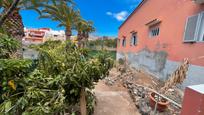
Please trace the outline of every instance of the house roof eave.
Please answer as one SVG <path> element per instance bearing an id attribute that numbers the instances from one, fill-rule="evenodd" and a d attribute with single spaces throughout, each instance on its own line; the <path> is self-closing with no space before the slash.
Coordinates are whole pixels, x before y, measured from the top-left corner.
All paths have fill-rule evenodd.
<path id="1" fill-rule="evenodd" d="M 119 27 L 119 29 L 127 22 L 138 9 L 148 0 L 142 0 L 142 1 L 135 9 L 127 18 Z"/>

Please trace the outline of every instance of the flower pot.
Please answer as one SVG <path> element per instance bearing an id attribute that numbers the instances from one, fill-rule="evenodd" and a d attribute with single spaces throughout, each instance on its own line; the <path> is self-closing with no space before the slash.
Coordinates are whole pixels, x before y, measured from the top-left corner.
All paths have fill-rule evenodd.
<path id="1" fill-rule="evenodd" d="M 157 105 L 157 110 L 160 112 L 162 112 L 166 110 L 169 104 L 169 101 L 161 97 L 160 97 L 159 101 Z M 154 109 L 156 105 L 156 99 L 155 99 L 157 95 L 157 99 L 158 97 L 158 95 L 154 92 L 152 92 L 149 96 L 150 99 L 149 100 L 151 108 Z"/>

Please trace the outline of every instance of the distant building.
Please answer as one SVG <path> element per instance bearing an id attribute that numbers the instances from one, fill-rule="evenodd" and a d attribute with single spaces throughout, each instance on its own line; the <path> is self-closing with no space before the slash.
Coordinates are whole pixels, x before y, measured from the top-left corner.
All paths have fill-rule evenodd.
<path id="1" fill-rule="evenodd" d="M 117 48 L 117 59 L 122 58 L 127 54 L 128 60 L 132 66 L 143 70 L 156 76 L 162 80 L 166 80 L 176 69 L 184 58 L 189 58 L 191 64 L 188 73 L 187 78 L 182 85 L 184 87 L 189 85 L 193 85 L 200 84 L 204 83 L 204 31 L 204 0 L 143 0 L 140 4 L 132 13 L 119 28 L 119 32 Z"/>
<path id="2" fill-rule="evenodd" d="M 38 52 L 32 49 L 27 48 L 27 45 L 34 44 L 40 44 L 46 42 L 44 41 L 52 40 L 50 41 L 54 40 L 58 40 L 65 41 L 65 32 L 61 30 L 60 31 L 56 31 L 49 28 L 41 28 L 37 29 L 27 29 L 23 30 L 25 31 L 25 36 L 22 41 L 24 46 L 23 51 L 23 57 L 27 59 L 37 59 L 38 55 Z"/>
<path id="3" fill-rule="evenodd" d="M 60 31 L 56 31 L 49 28 L 45 28 L 33 29 L 26 29 L 25 27 L 25 36 L 23 40 L 23 43 L 26 44 L 38 44 L 46 42 L 44 41 L 53 40 L 59 40 L 64 41 L 65 39 L 65 32 L 61 30 Z"/>
<path id="4" fill-rule="evenodd" d="M 44 41 L 51 40 L 56 40 L 65 41 L 66 39 L 65 40 L 66 36 L 65 38 L 65 32 L 62 30 L 57 31 L 55 30 L 49 30 L 51 31 L 47 31 L 45 34 Z"/>
<path id="5" fill-rule="evenodd" d="M 88 40 L 91 41 L 97 40 L 101 37 L 94 35 L 89 35 L 89 36 Z"/>
<path id="6" fill-rule="evenodd" d="M 88 39 L 89 41 L 100 40 L 112 39 L 116 39 L 118 37 L 110 36 L 98 36 L 90 35 Z"/>
<path id="7" fill-rule="evenodd" d="M 23 39 L 23 43 L 32 44 L 32 43 L 35 44 L 43 43 L 43 39 L 45 35 L 45 31 L 43 31 L 36 29 L 25 29 L 25 37 Z"/>

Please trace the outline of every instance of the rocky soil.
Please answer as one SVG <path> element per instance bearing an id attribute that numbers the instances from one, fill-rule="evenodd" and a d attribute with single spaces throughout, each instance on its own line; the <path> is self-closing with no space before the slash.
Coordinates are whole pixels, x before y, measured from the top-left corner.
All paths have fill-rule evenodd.
<path id="1" fill-rule="evenodd" d="M 118 86 L 122 85 L 129 90 L 129 94 L 130 94 L 136 107 L 137 107 L 139 112 L 143 115 L 153 115 L 153 111 L 149 104 L 149 94 L 150 94 L 152 90 L 159 91 L 159 90 L 164 84 L 164 82 L 160 81 L 154 77 L 140 70 L 138 70 L 131 68 L 125 68 L 125 70 L 124 72 L 124 68 L 118 67 L 120 68 L 115 68 L 111 70 L 110 75 L 110 76 L 105 79 L 105 83 L 110 86 Z M 171 88 L 173 89 L 169 89 L 165 96 L 175 101 L 176 103 L 181 104 L 182 102 L 183 92 L 179 89 L 175 87 Z M 157 115 L 179 115 L 181 109 L 173 104 L 170 104 L 168 108 L 165 112 L 157 112 Z M 121 71 L 122 69 L 122 73 Z"/>

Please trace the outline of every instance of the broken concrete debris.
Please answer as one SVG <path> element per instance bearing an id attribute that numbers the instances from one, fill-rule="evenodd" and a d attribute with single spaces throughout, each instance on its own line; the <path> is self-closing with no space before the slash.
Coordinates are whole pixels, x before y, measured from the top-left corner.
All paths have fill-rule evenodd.
<path id="1" fill-rule="evenodd" d="M 113 74 L 112 74 L 104 80 L 106 84 L 112 86 L 116 84 L 121 84 L 126 88 L 127 88 L 135 104 L 139 111 L 142 115 L 152 115 L 154 114 L 153 110 L 154 111 L 150 106 L 149 99 L 149 95 L 152 91 L 151 89 L 158 91 L 161 88 L 157 86 L 161 86 L 164 84 L 152 77 L 143 74 L 142 71 L 138 71 L 134 69 L 130 68 L 126 68 L 126 71 L 123 73 L 120 72 L 119 69 L 114 68 L 110 73 L 115 73 Z M 174 88 L 168 90 L 168 93 L 166 93 L 166 96 L 172 99 L 178 103 L 179 103 L 180 105 L 182 98 L 178 92 L 175 90 L 177 90 L 176 87 L 172 87 Z M 175 107 L 174 105 L 170 105 L 166 111 L 162 112 L 157 112 L 157 115 L 179 115 L 180 111 L 180 108 Z"/>

